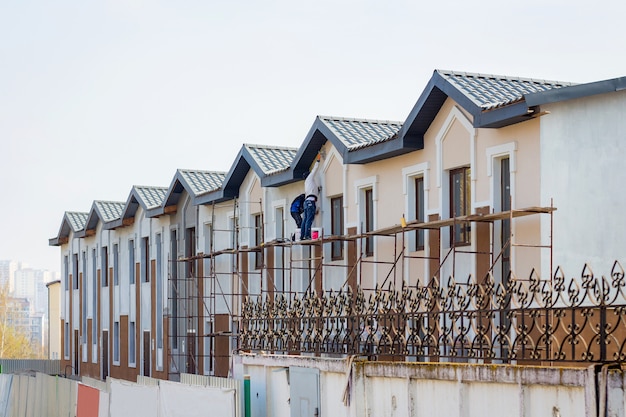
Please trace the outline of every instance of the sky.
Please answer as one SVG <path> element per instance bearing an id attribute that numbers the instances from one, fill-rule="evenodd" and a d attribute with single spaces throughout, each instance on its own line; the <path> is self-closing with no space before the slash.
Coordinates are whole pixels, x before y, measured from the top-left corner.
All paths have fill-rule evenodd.
<path id="1" fill-rule="evenodd" d="M 435 70 L 440 69 L 576 82 L 592 82 L 626 75 L 626 36 L 623 31 L 626 2 L 614 0 L 593 2 L 574 0 L 503 2 L 499 0 L 427 2 L 412 0 L 316 0 L 312 1 L 122 0 L 81 1 L 2 0 L 0 10 L 0 258 L 26 262 L 34 268 L 60 271 L 60 248 L 48 246 L 48 239 L 57 236 L 65 211 L 89 211 L 94 200 L 126 201 L 133 185 L 169 186 L 177 168 L 228 171 L 243 143 L 300 147 L 317 115 L 404 121 Z"/>

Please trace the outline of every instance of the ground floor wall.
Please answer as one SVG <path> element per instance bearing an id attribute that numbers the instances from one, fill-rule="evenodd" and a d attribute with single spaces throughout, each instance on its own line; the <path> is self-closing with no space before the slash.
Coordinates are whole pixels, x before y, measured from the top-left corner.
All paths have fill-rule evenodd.
<path id="1" fill-rule="evenodd" d="M 304 416 L 306 408 L 312 404 L 312 412 L 320 416 L 428 416 L 437 415 L 470 417 L 490 415 L 513 416 L 585 416 L 608 415 L 623 416 L 626 381 L 621 369 L 593 365 L 586 368 L 546 367 L 503 365 L 440 363 L 370 362 L 352 358 L 340 359 L 294 356 L 246 355 L 234 356 L 234 372 L 237 379 L 250 378 L 250 403 L 252 416 Z M 303 387 L 299 382 L 306 373 L 309 383 Z M 607 414 L 597 414 L 601 409 Z"/>

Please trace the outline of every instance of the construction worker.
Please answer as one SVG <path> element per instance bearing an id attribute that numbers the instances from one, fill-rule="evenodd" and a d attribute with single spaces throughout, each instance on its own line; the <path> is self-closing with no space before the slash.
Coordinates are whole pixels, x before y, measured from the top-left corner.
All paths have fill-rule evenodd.
<path id="1" fill-rule="evenodd" d="M 305 177 L 305 188 L 304 214 L 301 231 L 301 240 L 311 239 L 311 230 L 313 222 L 317 209 L 318 194 L 320 189 L 317 178 L 317 171 L 318 173 L 321 158 L 321 154 L 317 153 L 316 161 L 310 173 Z"/>

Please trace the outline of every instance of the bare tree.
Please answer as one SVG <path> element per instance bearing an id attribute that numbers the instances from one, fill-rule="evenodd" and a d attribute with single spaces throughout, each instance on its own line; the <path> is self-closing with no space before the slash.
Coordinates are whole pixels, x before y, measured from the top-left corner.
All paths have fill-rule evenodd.
<path id="1" fill-rule="evenodd" d="M 35 358 L 39 356 L 36 351 L 31 345 L 26 328 L 29 322 L 29 316 L 20 307 L 22 300 L 10 297 L 7 284 L 0 286 L 0 358 L 11 359 Z"/>

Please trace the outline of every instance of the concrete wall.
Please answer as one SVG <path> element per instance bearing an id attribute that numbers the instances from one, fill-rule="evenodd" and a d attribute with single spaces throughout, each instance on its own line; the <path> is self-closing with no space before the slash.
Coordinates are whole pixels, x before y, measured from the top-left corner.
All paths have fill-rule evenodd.
<path id="1" fill-rule="evenodd" d="M 321 399 L 320 416 L 430 416 L 437 415 L 450 417 L 517 416 L 522 417 L 597 416 L 597 398 L 610 416 L 624 416 L 624 375 L 621 371 L 595 372 L 593 368 L 572 368 L 469 364 L 374 362 L 302 357 L 238 355 L 234 359 L 234 371 L 238 380 L 247 374 L 251 377 L 252 417 L 286 415 L 284 409 L 290 398 L 288 379 L 280 378 L 280 374 L 291 367 L 319 369 Z M 292 415 L 299 415 L 297 410 L 292 410 Z M 596 389 L 596 377 L 600 383 Z"/>

